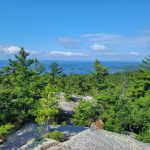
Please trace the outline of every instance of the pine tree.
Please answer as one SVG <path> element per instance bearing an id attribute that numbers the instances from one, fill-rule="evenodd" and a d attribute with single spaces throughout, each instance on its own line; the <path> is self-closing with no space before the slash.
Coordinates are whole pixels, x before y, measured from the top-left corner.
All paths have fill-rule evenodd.
<path id="1" fill-rule="evenodd" d="M 36 109 L 34 112 L 34 114 L 36 117 L 36 121 L 37 123 L 43 125 L 41 124 L 46 124 L 47 126 L 48 131 L 49 129 L 49 124 L 53 121 L 54 121 L 55 116 L 58 112 L 58 103 L 57 98 L 51 85 L 49 83 L 45 88 L 45 90 L 43 94 L 43 98 L 40 99 Z"/>
<path id="2" fill-rule="evenodd" d="M 106 67 L 102 66 L 102 65 L 99 60 L 96 59 L 95 63 L 94 61 L 94 68 L 96 72 L 94 72 L 94 76 L 96 83 L 97 88 L 98 86 L 98 91 L 101 89 L 103 89 L 103 85 L 101 84 L 103 84 L 105 79 L 108 74 L 108 69 Z"/>
<path id="3" fill-rule="evenodd" d="M 53 62 L 49 67 L 51 70 L 50 74 L 52 77 L 51 83 L 54 84 L 55 82 L 55 80 L 56 76 L 60 76 L 63 75 L 63 68 L 59 66 L 59 64 L 55 62 Z"/>
<path id="4" fill-rule="evenodd" d="M 150 55 L 146 57 L 145 58 L 143 61 L 143 65 L 142 63 L 141 68 L 145 70 L 146 68 L 146 70 L 150 70 Z"/>
<path id="5" fill-rule="evenodd" d="M 23 49 L 25 48 L 21 48 L 18 54 L 19 55 L 15 55 L 16 60 L 13 60 L 9 59 L 9 65 L 10 65 L 13 72 L 14 73 L 21 72 L 25 74 L 26 72 L 29 68 L 34 62 L 34 59 L 27 59 L 27 57 L 28 57 L 30 53 L 28 53 L 28 52 Z"/>

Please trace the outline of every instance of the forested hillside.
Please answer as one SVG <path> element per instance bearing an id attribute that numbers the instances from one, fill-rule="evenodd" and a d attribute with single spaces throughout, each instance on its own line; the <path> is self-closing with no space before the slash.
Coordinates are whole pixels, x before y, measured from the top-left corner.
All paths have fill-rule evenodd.
<path id="1" fill-rule="evenodd" d="M 48 125 L 53 123 L 60 124 L 66 120 L 59 119 L 65 115 L 58 109 L 58 96 L 61 92 L 65 93 L 67 99 L 69 102 L 71 94 L 78 95 L 91 95 L 94 99 L 92 102 L 83 100 L 80 101 L 78 106 L 75 110 L 71 120 L 75 125 L 90 126 L 91 122 L 96 119 L 101 119 L 104 123 L 104 129 L 120 133 L 123 133 L 127 131 L 137 134 L 136 138 L 145 142 L 150 142 L 150 55 L 145 60 L 141 61 L 141 65 L 138 71 L 108 74 L 108 69 L 101 65 L 100 61 L 97 59 L 93 65 L 95 72 L 90 74 L 83 75 L 77 74 L 65 75 L 62 68 L 55 62 L 49 66 L 49 73 L 44 73 L 44 65 L 40 63 L 37 59 L 33 59 L 29 57 L 29 53 L 22 48 L 16 56 L 14 60 L 9 59 L 9 65 L 0 70 L 0 138 L 6 138 L 8 134 L 17 129 L 30 122 L 36 122 L 39 124 L 46 124 Z"/>

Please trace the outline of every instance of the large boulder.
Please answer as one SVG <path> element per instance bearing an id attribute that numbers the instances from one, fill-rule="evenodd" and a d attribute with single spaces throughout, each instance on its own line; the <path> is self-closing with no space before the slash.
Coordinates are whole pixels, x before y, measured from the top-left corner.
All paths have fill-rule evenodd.
<path id="1" fill-rule="evenodd" d="M 69 115 L 72 115 L 74 111 L 74 110 L 78 105 L 78 103 L 76 102 L 70 101 L 72 102 L 68 102 L 64 100 L 60 100 L 59 103 L 59 109 L 65 113 Z"/>

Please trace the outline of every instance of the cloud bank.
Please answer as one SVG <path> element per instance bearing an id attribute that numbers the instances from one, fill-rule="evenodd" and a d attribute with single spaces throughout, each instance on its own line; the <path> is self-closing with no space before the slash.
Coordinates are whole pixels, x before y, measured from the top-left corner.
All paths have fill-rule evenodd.
<path id="1" fill-rule="evenodd" d="M 49 54 L 47 55 L 54 56 L 60 56 L 67 57 L 80 56 L 88 56 L 82 53 L 77 53 L 66 51 L 68 52 L 64 51 L 51 51 L 47 53 Z"/>
<path id="2" fill-rule="evenodd" d="M 20 49 L 19 47 L 15 46 L 10 46 L 4 47 L 6 46 L 0 46 L 0 53 L 3 54 L 8 55 L 17 53 Z"/>
<path id="3" fill-rule="evenodd" d="M 58 38 L 56 47 L 60 47 L 58 50 L 55 50 L 55 46 L 53 49 L 49 50 L 41 51 L 43 50 L 36 51 L 28 50 L 32 56 L 43 58 L 48 58 L 49 60 L 49 57 L 56 58 L 67 58 L 76 57 L 78 58 L 85 57 L 85 59 L 93 59 L 98 58 L 102 59 L 109 58 L 113 60 L 113 58 L 116 59 L 123 59 L 120 57 L 124 57 L 124 59 L 128 59 L 128 55 L 130 60 L 131 58 L 136 59 L 141 59 L 148 55 L 150 52 L 150 34 L 149 29 L 146 29 L 141 32 L 137 35 L 131 36 L 127 36 L 119 34 L 99 33 L 95 33 L 80 35 L 74 39 L 75 38 L 66 37 L 68 36 Z M 16 54 L 19 50 L 20 48 L 17 46 L 12 45 L 10 46 L 5 46 L 1 45 L 0 48 L 0 55 L 3 56 L 7 57 L 7 55 L 12 55 Z M 65 46 L 62 49 L 61 46 Z"/>
<path id="4" fill-rule="evenodd" d="M 104 45 L 98 44 L 94 44 L 88 47 L 90 48 L 90 49 L 94 51 L 99 51 L 97 52 L 102 51 L 107 51 L 109 49 Z"/>

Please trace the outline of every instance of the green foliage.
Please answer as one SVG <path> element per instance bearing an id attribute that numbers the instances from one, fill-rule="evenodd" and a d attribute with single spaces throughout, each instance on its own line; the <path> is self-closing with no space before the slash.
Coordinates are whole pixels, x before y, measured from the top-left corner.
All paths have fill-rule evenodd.
<path id="1" fill-rule="evenodd" d="M 96 60 L 94 64 L 95 73 L 84 75 L 74 74 L 68 75 L 64 75 L 63 70 L 57 63 L 53 63 L 50 65 L 51 73 L 44 73 L 44 65 L 40 63 L 37 59 L 28 58 L 30 54 L 21 48 L 19 52 L 15 57 L 15 60 L 9 60 L 9 65 L 0 70 L 0 132 L 1 136 L 7 136 L 12 127 L 9 121 L 13 124 L 22 125 L 28 122 L 36 120 L 37 123 L 42 124 L 46 124 L 48 125 L 53 122 L 60 123 L 67 121 L 68 117 L 65 113 L 60 112 L 58 108 L 58 100 L 57 95 L 61 92 L 65 92 L 68 101 L 72 100 L 69 95 L 75 94 L 76 95 L 92 95 L 96 99 L 90 102 L 89 101 L 81 100 L 78 107 L 75 110 L 72 120 L 75 124 L 80 125 L 89 126 L 92 121 L 99 118 L 103 120 L 105 129 L 112 131 L 122 133 L 120 132 L 129 131 L 138 134 L 138 139 L 146 142 L 150 142 L 150 68 L 149 70 L 150 60 L 148 55 L 143 62 L 142 67 L 143 68 L 138 71 L 120 73 L 108 74 L 108 69 L 101 65 L 100 61 Z"/>
<path id="2" fill-rule="evenodd" d="M 53 139 L 57 141 L 62 142 L 65 140 L 65 136 L 63 132 L 59 131 L 54 131 L 47 133 L 43 136 L 46 138 L 48 138 Z"/>
<path id="3" fill-rule="evenodd" d="M 147 130 L 139 134 L 137 138 L 138 140 L 148 143 L 150 143 L 150 126 Z"/>
<path id="4" fill-rule="evenodd" d="M 49 83 L 45 88 L 45 90 L 43 94 L 42 93 L 43 97 L 43 98 L 40 99 L 35 111 L 34 114 L 36 117 L 35 121 L 40 124 L 48 124 L 54 120 L 55 118 L 55 116 L 58 112 L 58 102 L 54 92 L 53 91 L 52 87 Z"/>
<path id="5" fill-rule="evenodd" d="M 141 69 L 142 69 L 146 70 L 144 69 L 148 70 L 146 69 L 150 70 L 150 54 L 147 58 L 146 56 L 144 60 L 143 59 L 143 64 L 141 65 Z"/>
<path id="6" fill-rule="evenodd" d="M 14 127 L 14 125 L 10 123 L 0 126 L 0 138 L 5 139 L 7 136 L 11 131 Z"/>
<path id="7" fill-rule="evenodd" d="M 90 102 L 85 100 L 81 100 L 79 103 L 78 107 L 75 109 L 74 116 L 73 114 L 72 120 L 75 125 L 86 126 L 90 126 L 91 122 L 99 117 L 100 117 L 100 112 L 101 114 L 102 109 L 100 109 L 100 107 L 93 102 Z"/>
<path id="8" fill-rule="evenodd" d="M 105 77 L 108 75 L 108 71 L 106 67 L 102 66 L 99 60 L 96 60 L 94 63 L 94 68 L 96 72 L 94 74 L 95 78 L 96 78 L 98 83 L 100 83 L 104 82 Z"/>
<path id="9" fill-rule="evenodd" d="M 45 69 L 43 64 L 41 63 L 36 59 L 34 61 L 34 66 L 33 71 L 38 75 L 39 75 L 43 73 Z"/>
<path id="10" fill-rule="evenodd" d="M 81 103 L 75 110 L 75 114 L 73 115 L 73 119 L 72 119 L 75 124 L 88 126 L 91 119 L 92 118 L 96 117 L 97 118 L 101 118 L 104 122 L 104 129 L 120 133 L 126 131 L 133 132 L 139 135 L 138 138 L 139 139 L 145 142 L 149 142 L 150 138 L 149 134 L 150 124 L 150 71 L 148 70 L 144 70 L 142 71 L 138 71 L 126 73 L 117 73 L 110 75 L 106 77 L 103 84 L 105 85 L 103 89 L 100 90 L 100 92 L 94 94 L 95 101 L 95 105 L 93 106 L 87 102 L 81 102 Z"/>
<path id="11" fill-rule="evenodd" d="M 70 94 L 81 95 L 91 94 L 95 91 L 93 90 L 96 89 L 95 84 L 96 86 L 96 82 L 95 80 L 91 74 L 85 75 L 73 74 L 68 76 L 67 76 L 63 78 L 64 82 L 65 82 L 63 86 L 62 87 L 62 88 L 64 91 L 66 93 L 70 95 Z"/>
<path id="12" fill-rule="evenodd" d="M 7 124 L 5 123 L 10 122 L 14 123 L 17 122 L 18 124 L 22 124 L 29 121 L 33 118 L 30 112 L 32 112 L 32 109 L 33 111 L 36 104 L 41 97 L 41 91 L 45 85 L 45 82 L 40 75 L 41 75 L 42 71 L 38 72 L 39 68 L 36 64 L 36 70 L 32 65 L 34 66 L 34 63 L 39 64 L 37 60 L 35 62 L 34 59 L 28 59 L 29 53 L 27 53 L 22 47 L 20 51 L 19 51 L 18 55 L 15 55 L 16 60 L 9 60 L 9 66 L 4 67 L 1 73 L 2 80 L 0 90 L 0 107 L 2 112 L 0 114 L 0 124 Z"/>
<path id="13" fill-rule="evenodd" d="M 20 75 L 21 73 L 23 77 L 26 77 L 27 76 L 29 72 L 27 71 L 29 71 L 29 67 L 34 63 L 34 59 L 27 59 L 27 58 L 29 55 L 30 54 L 23 49 L 25 48 L 21 48 L 18 54 L 19 55 L 15 55 L 16 60 L 13 60 L 9 59 L 9 66 L 10 66 L 13 73 L 18 74 Z"/>
<path id="14" fill-rule="evenodd" d="M 51 83 L 53 83 L 54 85 L 55 81 L 56 76 L 58 76 L 64 75 L 63 72 L 63 68 L 59 66 L 59 64 L 55 62 L 53 62 L 49 67 L 51 71 L 50 74 L 51 77 L 52 75 L 52 79 L 50 79 Z"/>

